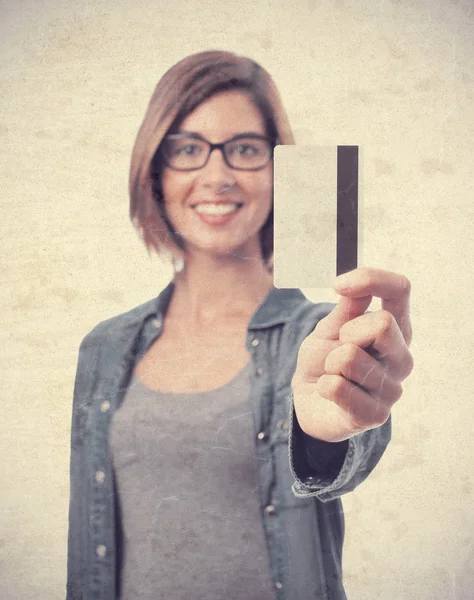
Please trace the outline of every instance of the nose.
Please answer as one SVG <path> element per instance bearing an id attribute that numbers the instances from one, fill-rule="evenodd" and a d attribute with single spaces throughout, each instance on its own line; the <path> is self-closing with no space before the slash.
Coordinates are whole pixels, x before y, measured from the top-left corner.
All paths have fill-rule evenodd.
<path id="1" fill-rule="evenodd" d="M 227 165 L 224 158 L 222 150 L 218 149 L 214 149 L 210 155 L 208 161 L 202 170 L 202 175 L 204 184 L 218 189 L 229 189 L 235 182 L 235 177 L 234 170 Z"/>

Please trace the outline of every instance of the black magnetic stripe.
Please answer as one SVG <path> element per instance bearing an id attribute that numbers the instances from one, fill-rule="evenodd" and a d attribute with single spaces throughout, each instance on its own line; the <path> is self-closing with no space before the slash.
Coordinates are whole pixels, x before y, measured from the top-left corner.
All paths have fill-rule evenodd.
<path id="1" fill-rule="evenodd" d="M 337 146 L 337 242 L 336 271 L 337 275 L 353 270 L 357 267 L 358 231 L 358 146 Z"/>

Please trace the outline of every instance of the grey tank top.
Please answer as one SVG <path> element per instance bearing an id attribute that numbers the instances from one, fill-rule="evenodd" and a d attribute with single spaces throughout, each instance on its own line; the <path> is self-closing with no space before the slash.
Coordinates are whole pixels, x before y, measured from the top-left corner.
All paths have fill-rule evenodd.
<path id="1" fill-rule="evenodd" d="M 149 389 L 133 375 L 122 405 L 113 416 L 110 440 L 110 446 L 122 511 L 124 539 L 124 564 L 121 576 L 121 600 L 229 600 L 274 600 L 275 596 L 270 578 L 268 557 L 260 515 L 259 488 L 257 476 L 254 427 L 249 402 L 250 362 L 235 378 L 220 388 L 202 393 L 165 393 Z"/>

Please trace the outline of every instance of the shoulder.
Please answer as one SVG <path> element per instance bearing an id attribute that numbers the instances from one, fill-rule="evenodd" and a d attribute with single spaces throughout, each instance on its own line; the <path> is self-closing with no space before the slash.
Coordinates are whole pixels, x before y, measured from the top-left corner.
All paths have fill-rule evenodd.
<path id="1" fill-rule="evenodd" d="M 299 301 L 294 303 L 288 316 L 287 325 L 287 329 L 298 332 L 305 337 L 315 328 L 319 321 L 328 315 L 334 308 L 336 304 L 325 302 L 311 302 L 302 292 Z"/>
<path id="2" fill-rule="evenodd" d="M 333 309 L 335 305 L 331 303 L 324 302 L 316 303 L 309 300 L 301 293 L 301 299 L 296 303 L 294 303 L 289 312 L 281 334 L 280 343 L 280 351 L 287 357 L 297 353 L 304 340 L 313 332 L 319 321 L 326 317 Z"/>
<path id="3" fill-rule="evenodd" d="M 290 315 L 289 322 L 295 326 L 313 325 L 313 327 L 323 318 L 329 314 L 333 309 L 335 305 L 331 303 L 324 302 L 316 303 L 309 300 L 303 295 L 301 302 L 296 305 Z"/>
<path id="4" fill-rule="evenodd" d="M 102 321 L 97 324 L 83 339 L 81 343 L 81 351 L 102 345 L 105 343 L 109 343 L 131 333 L 140 327 L 146 318 L 156 314 L 157 306 L 157 299 L 155 298 L 133 308 L 125 312 Z"/>
<path id="5" fill-rule="evenodd" d="M 310 301 L 300 289 L 273 288 L 266 300 L 254 316 L 250 326 L 263 327 L 275 327 L 279 329 L 283 325 L 283 338 L 286 335 L 295 340 L 306 337 L 315 327 L 319 321 L 332 311 L 334 304 L 325 302 L 317 303 Z"/>

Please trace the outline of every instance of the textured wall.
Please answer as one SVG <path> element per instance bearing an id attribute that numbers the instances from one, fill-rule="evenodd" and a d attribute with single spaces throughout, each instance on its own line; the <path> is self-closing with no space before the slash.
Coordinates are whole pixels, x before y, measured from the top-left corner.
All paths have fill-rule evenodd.
<path id="1" fill-rule="evenodd" d="M 157 294 L 169 277 L 170 269 L 149 258 L 127 220 L 127 171 L 132 143 L 154 84 L 164 70 L 188 53 L 213 47 L 235 50 L 259 60 L 275 76 L 290 114 L 299 144 L 358 144 L 364 147 L 364 263 L 407 273 L 413 283 L 414 354 L 418 364 L 394 413 L 394 440 L 374 476 L 346 499 L 347 525 L 345 560 L 346 585 L 350 600 L 468 600 L 474 587 L 473 538 L 472 338 L 473 332 L 473 204 L 474 106 L 473 96 L 474 14 L 472 0 L 276 0 L 272 2 L 208 0 L 168 3 L 163 0 L 75 0 L 4 0 L 1 6 L 0 108 L 2 232 L 0 262 L 2 275 L 1 352 L 3 370 L 0 407 L 3 492 L 1 496 L 0 596 L 9 600 L 56 600 L 64 597 L 68 490 L 69 427 L 72 389 L 78 346 L 83 335 L 99 320 L 125 310 Z"/>

